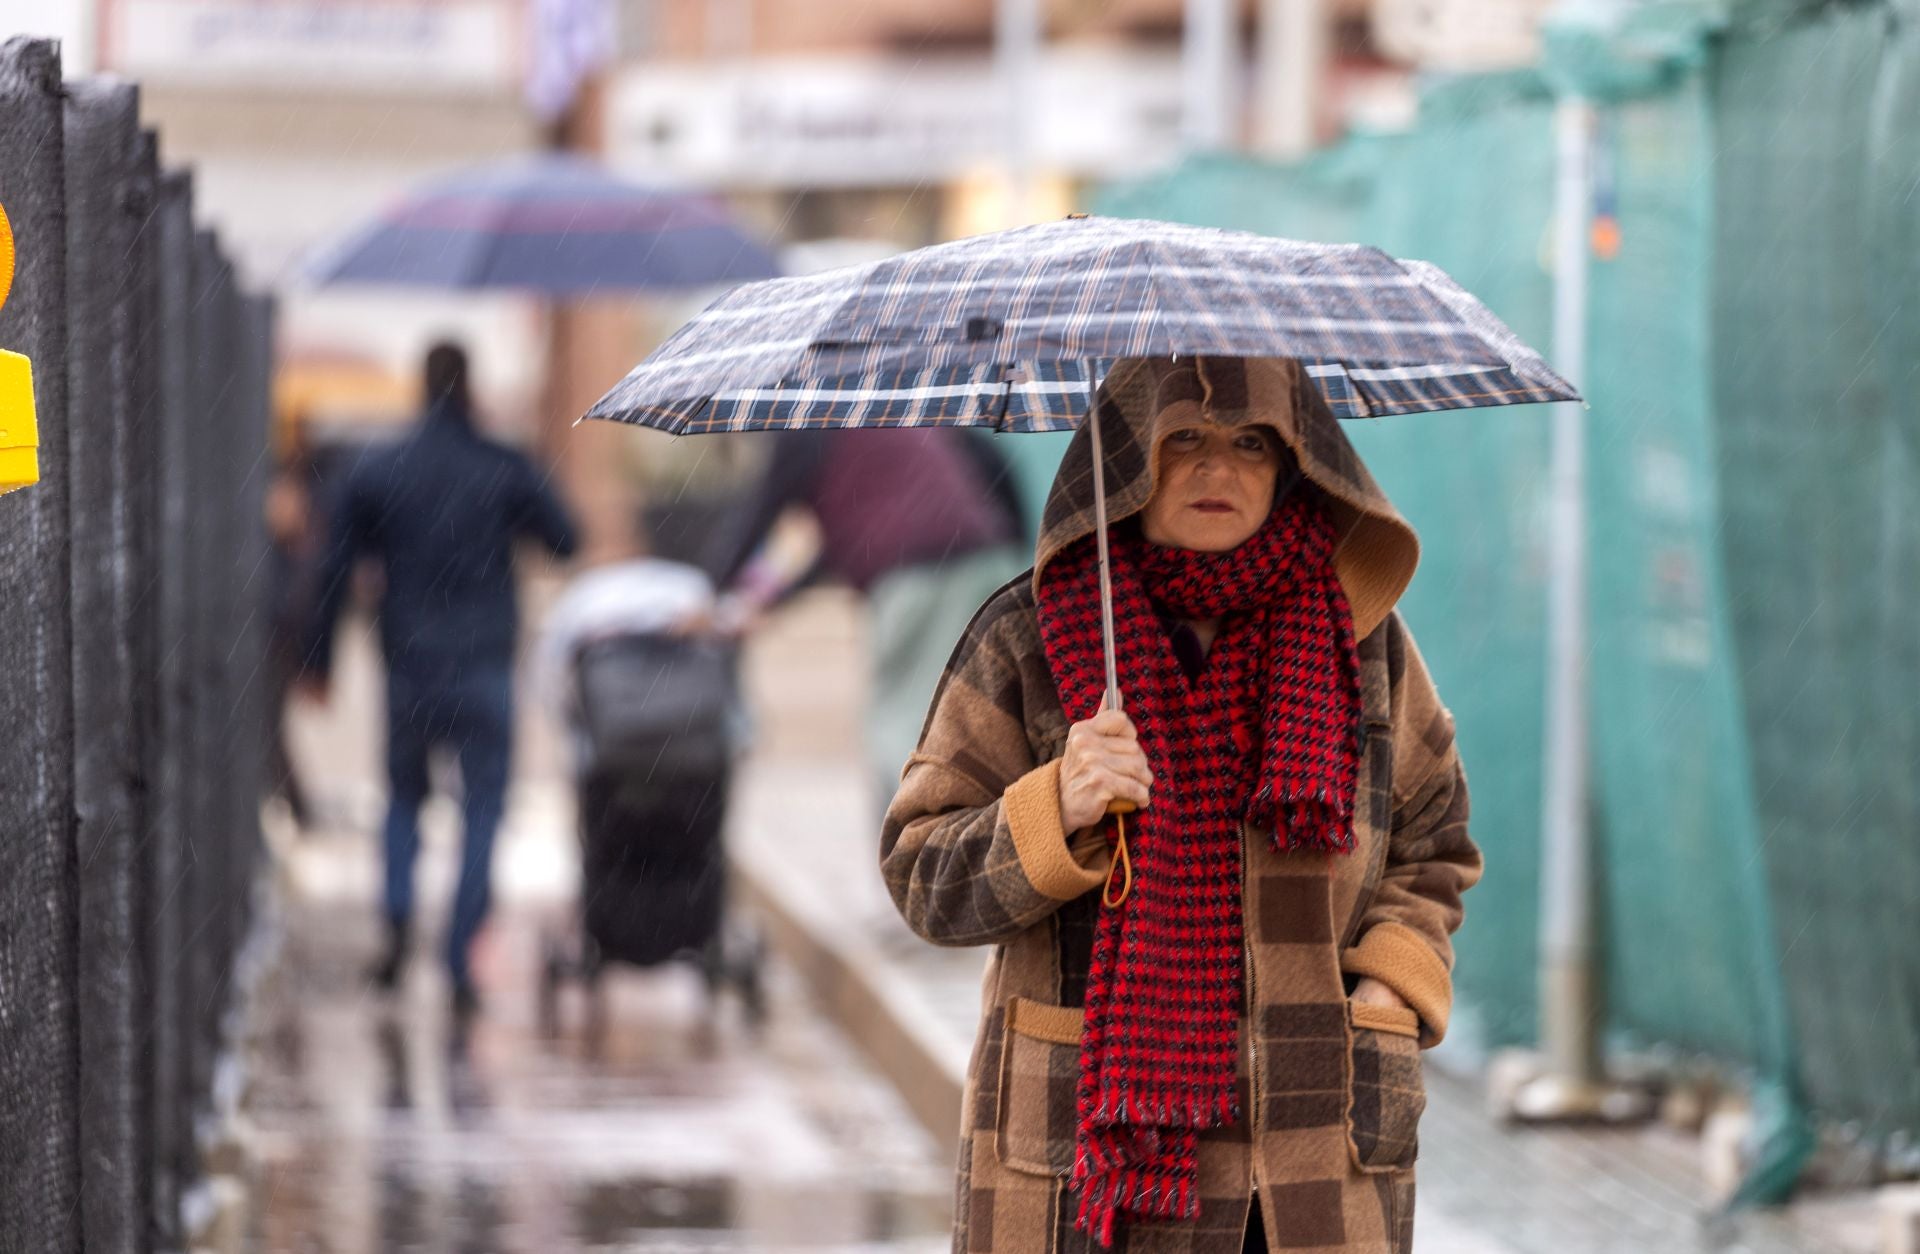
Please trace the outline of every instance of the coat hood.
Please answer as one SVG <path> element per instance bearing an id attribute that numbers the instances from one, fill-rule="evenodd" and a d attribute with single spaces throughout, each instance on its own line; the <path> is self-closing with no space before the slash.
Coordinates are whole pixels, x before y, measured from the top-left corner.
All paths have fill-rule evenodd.
<path id="1" fill-rule="evenodd" d="M 1163 438 L 1178 427 L 1210 422 L 1228 426 L 1262 424 L 1272 429 L 1291 453 L 1303 476 L 1321 491 L 1342 539 L 1335 555 L 1336 571 L 1352 607 L 1356 638 L 1365 638 L 1390 612 L 1411 579 L 1420 554 L 1417 534 L 1381 491 L 1316 388 L 1296 360 L 1274 358 L 1190 357 L 1118 360 L 1096 395 L 1095 420 L 1101 422 L 1109 524 L 1138 515 L 1153 493 Z M 1035 553 L 1033 584 L 1036 595 L 1045 565 L 1070 544 L 1094 531 L 1091 431 L 1084 425 L 1072 438 L 1048 496 Z"/>

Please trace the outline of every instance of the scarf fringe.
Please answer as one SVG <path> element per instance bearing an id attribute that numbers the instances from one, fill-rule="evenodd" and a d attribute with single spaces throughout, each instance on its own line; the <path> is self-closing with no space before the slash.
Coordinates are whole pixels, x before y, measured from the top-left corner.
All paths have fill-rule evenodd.
<path id="1" fill-rule="evenodd" d="M 1136 1168 L 1101 1173 L 1085 1182 L 1074 1223 L 1075 1228 L 1090 1235 L 1104 1248 L 1111 1248 L 1118 1219 L 1123 1216 L 1131 1221 L 1186 1220 L 1197 1218 L 1200 1209 L 1194 1180 Z"/>
<path id="2" fill-rule="evenodd" d="M 1351 852 L 1354 847 L 1354 807 L 1326 794 L 1323 788 L 1312 795 L 1277 799 L 1271 784 L 1262 786 L 1248 803 L 1246 815 L 1256 826 L 1272 831 L 1272 846 L 1279 851 L 1308 850 L 1326 852 Z"/>

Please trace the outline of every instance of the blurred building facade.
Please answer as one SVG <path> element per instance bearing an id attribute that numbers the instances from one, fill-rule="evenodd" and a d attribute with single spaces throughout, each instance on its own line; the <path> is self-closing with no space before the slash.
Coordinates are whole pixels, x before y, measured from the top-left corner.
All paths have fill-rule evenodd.
<path id="1" fill-rule="evenodd" d="M 603 148 L 623 170 L 672 172 L 758 201 L 763 219 L 793 238 L 879 234 L 909 246 L 1053 216 L 1077 206 L 1083 186 L 1166 167 L 1191 148 L 1305 149 L 1348 127 L 1400 123 L 1412 99 L 1407 68 L 1382 56 L 1373 0 L 886 0 L 877 3 L 799 6 L 760 0 L 628 0 L 625 10 L 633 56 L 608 74 Z M 1201 113 L 1222 119 L 1216 126 L 1195 127 Z"/>

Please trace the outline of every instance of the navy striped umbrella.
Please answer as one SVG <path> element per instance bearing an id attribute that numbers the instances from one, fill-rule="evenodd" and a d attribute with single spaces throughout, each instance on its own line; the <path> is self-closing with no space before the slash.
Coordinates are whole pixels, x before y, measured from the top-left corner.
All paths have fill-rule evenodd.
<path id="1" fill-rule="evenodd" d="M 1317 244 L 1160 222 L 1075 216 L 1066 220 L 974 237 L 840 270 L 743 285 L 722 296 L 649 355 L 585 415 L 685 433 L 814 427 L 980 425 L 1016 432 L 1073 428 L 1089 413 L 1096 379 L 1114 358 L 1181 356 L 1285 357 L 1301 360 L 1337 415 L 1352 418 L 1423 411 L 1579 399 L 1577 392 L 1484 306 L 1431 263 L 1399 260 L 1371 246 Z M 1091 426 L 1110 704 L 1120 705 L 1114 668 L 1099 423 Z"/>
<path id="2" fill-rule="evenodd" d="M 456 172 L 421 189 L 318 253 L 305 272 L 317 284 L 363 282 L 449 289 L 504 289 L 553 295 L 679 288 L 768 277 L 780 273 L 770 249 L 741 228 L 717 199 L 697 193 L 646 188 L 621 180 L 593 162 L 561 153 L 513 158 Z"/>

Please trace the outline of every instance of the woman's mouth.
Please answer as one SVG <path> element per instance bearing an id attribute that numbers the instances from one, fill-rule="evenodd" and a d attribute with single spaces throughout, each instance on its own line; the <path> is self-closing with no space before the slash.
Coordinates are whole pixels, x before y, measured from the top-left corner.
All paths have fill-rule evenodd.
<path id="1" fill-rule="evenodd" d="M 1230 514 L 1235 512 L 1234 507 L 1228 502 L 1214 498 L 1205 498 L 1191 503 L 1189 508 L 1200 512 L 1212 514 Z"/>

